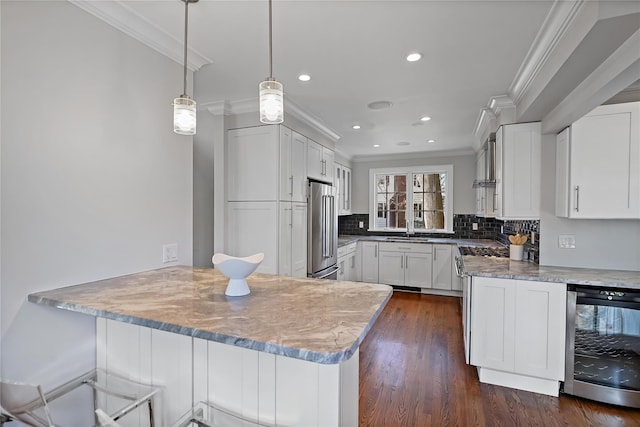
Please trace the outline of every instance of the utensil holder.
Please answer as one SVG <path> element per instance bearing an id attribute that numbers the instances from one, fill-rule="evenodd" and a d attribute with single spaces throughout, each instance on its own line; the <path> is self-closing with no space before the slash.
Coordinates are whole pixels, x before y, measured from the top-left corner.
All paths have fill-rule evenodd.
<path id="1" fill-rule="evenodd" d="M 510 258 L 511 260 L 522 261 L 523 257 L 523 252 L 524 246 L 522 245 L 512 245 L 514 244 L 510 245 Z"/>

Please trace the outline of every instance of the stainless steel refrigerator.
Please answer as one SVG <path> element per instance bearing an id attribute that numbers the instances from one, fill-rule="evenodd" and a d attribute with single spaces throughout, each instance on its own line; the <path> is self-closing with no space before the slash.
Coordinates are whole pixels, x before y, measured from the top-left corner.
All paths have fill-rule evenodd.
<path id="1" fill-rule="evenodd" d="M 337 260 L 338 227 L 337 204 L 335 188 L 327 184 L 313 181 L 309 181 L 308 218 L 308 253 L 307 272 L 309 277 L 331 279 L 336 279 L 338 271 Z"/>

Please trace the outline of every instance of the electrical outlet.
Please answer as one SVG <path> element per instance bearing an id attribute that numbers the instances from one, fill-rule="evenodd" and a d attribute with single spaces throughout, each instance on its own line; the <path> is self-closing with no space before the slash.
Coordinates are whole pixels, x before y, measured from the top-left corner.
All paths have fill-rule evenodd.
<path id="1" fill-rule="evenodd" d="M 472 229 L 473 231 L 477 231 L 478 229 L 478 223 L 474 223 L 476 222 L 472 223 Z"/>
<path id="2" fill-rule="evenodd" d="M 177 243 L 173 243 L 171 244 L 167 244 L 163 245 L 162 250 L 163 257 L 162 258 L 163 263 L 165 263 L 174 262 L 178 260 L 178 247 Z"/>
<path id="3" fill-rule="evenodd" d="M 571 249 L 575 249 L 576 247 L 575 235 L 559 235 L 558 240 L 558 244 L 559 248 Z"/>
<path id="4" fill-rule="evenodd" d="M 364 226 L 364 222 L 363 221 L 359 221 L 359 227 L 361 230 Z"/>

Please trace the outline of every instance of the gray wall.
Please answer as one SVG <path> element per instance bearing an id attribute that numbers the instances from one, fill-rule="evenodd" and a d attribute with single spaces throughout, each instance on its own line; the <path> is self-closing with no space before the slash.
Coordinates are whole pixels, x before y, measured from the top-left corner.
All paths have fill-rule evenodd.
<path id="1" fill-rule="evenodd" d="M 635 270 L 640 270 L 640 220 L 603 220 L 569 219 L 555 217 L 555 135 L 543 135 L 542 145 L 541 217 L 540 228 L 541 232 L 540 247 L 540 265 L 547 265 L 592 268 Z M 576 249 L 559 249 L 558 244 L 558 238 L 560 234 L 575 235 Z M 598 165 L 593 165 L 596 172 Z"/>
<path id="2" fill-rule="evenodd" d="M 399 158 L 395 160 L 352 161 L 352 174 L 353 178 L 352 189 L 352 214 L 369 214 L 369 170 L 373 168 L 402 167 L 410 166 L 452 164 L 454 168 L 454 197 L 453 214 L 468 214 L 475 213 L 475 190 L 471 189 L 476 172 L 475 156 L 471 154 L 446 156 L 430 156 L 424 154 L 411 158 Z"/>
<path id="3" fill-rule="evenodd" d="M 162 267 L 162 245 L 168 243 L 178 243 L 179 264 L 192 264 L 192 138 L 173 134 L 171 100 L 182 92 L 182 67 L 66 1 L 49 2 L 2 2 L 1 21 L 2 56 L 1 145 L 1 254 L 1 377 L 48 383 L 95 366 L 95 318 L 26 302 L 29 293 Z"/>

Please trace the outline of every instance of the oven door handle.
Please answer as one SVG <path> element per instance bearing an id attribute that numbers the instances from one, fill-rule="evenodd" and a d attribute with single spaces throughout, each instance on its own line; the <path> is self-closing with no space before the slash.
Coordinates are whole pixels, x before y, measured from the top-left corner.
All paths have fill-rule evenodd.
<path id="1" fill-rule="evenodd" d="M 613 300 L 603 299 L 597 298 L 581 297 L 578 293 L 576 304 L 581 305 L 594 305 L 607 306 L 621 308 L 628 308 L 634 310 L 640 310 L 640 302 L 629 301 Z"/>

